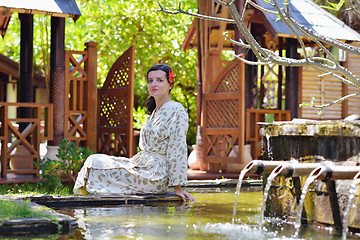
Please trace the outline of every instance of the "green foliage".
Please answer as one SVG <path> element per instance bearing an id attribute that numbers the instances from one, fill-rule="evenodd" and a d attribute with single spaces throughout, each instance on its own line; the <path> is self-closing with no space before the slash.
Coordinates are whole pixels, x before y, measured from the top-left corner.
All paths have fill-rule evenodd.
<path id="1" fill-rule="evenodd" d="M 180 48 L 189 27 L 192 21 L 192 17 L 183 14 L 171 15 L 158 11 L 158 1 L 148 0 L 109 0 L 105 1 L 93 0 L 76 0 L 82 15 L 75 24 L 71 18 L 66 19 L 65 36 L 65 45 L 67 50 L 82 50 L 86 41 L 94 41 L 98 43 L 98 80 L 99 86 L 103 83 L 109 70 L 118 57 L 132 45 L 136 45 L 135 76 L 135 110 L 140 106 L 145 106 L 145 101 L 148 96 L 146 78 L 146 73 L 149 67 L 160 62 L 168 64 L 173 68 L 177 76 L 172 94 L 172 100 L 182 103 L 188 111 L 190 118 L 188 145 L 195 144 L 196 126 L 196 92 L 197 80 L 196 76 L 197 62 L 197 51 L 191 51 L 183 52 Z M 50 16 L 34 15 L 34 65 L 40 71 L 49 74 L 50 30 Z M 5 38 L 0 41 L 0 52 L 18 62 L 19 58 L 20 24 L 17 14 L 13 13 Z M 193 12 L 197 11 L 197 1 L 189 0 L 181 0 L 182 8 Z M 179 6 L 179 0 L 161 1 L 164 7 L 171 8 Z"/>
<path id="2" fill-rule="evenodd" d="M 62 161 L 56 161 L 59 162 L 59 168 L 66 175 L 71 176 L 75 183 L 75 178 L 76 174 L 80 171 L 83 164 L 87 157 L 95 153 L 87 147 L 82 147 L 78 146 L 73 142 L 71 142 L 66 138 L 60 141 L 58 153 L 56 156 Z"/>
<path id="3" fill-rule="evenodd" d="M 333 3 L 329 1 L 327 1 L 327 4 L 330 6 L 322 6 L 323 8 L 331 10 L 340 11 L 340 10 L 343 6 L 345 2 L 345 0 L 340 0 L 339 2 L 335 3 Z"/>
<path id="4" fill-rule="evenodd" d="M 133 114 L 134 121 L 133 126 L 137 129 L 141 129 L 141 128 L 145 123 L 147 120 L 149 116 L 150 115 L 146 113 L 146 108 L 144 107 L 140 107 L 140 106 L 136 109 L 134 109 Z"/>
<path id="5" fill-rule="evenodd" d="M 62 188 L 61 177 L 70 177 L 74 183 L 75 182 L 77 174 L 80 171 L 83 164 L 87 157 L 95 153 L 87 147 L 86 148 L 77 146 L 74 142 L 70 142 L 67 138 L 60 140 L 59 148 L 57 156 L 60 160 L 54 160 L 50 159 L 44 160 L 39 162 L 38 165 L 40 172 L 41 177 L 48 180 L 48 184 L 56 188 Z"/>
<path id="6" fill-rule="evenodd" d="M 77 146 L 74 142 L 70 142 L 67 138 L 60 140 L 59 148 L 57 156 L 60 160 L 56 160 L 50 159 L 40 161 L 36 164 L 39 169 L 39 175 L 46 181 L 41 181 L 34 187 L 33 191 L 38 192 L 36 193 L 43 192 L 46 194 L 52 194 L 67 195 L 72 194 L 72 189 L 61 181 L 63 177 L 64 178 L 70 178 L 74 184 L 77 174 L 80 170 L 83 164 L 87 157 L 94 153 L 94 152 L 87 148 Z M 15 189 L 8 193 L 16 193 Z M 1 188 L 0 191 L 1 194 Z"/>

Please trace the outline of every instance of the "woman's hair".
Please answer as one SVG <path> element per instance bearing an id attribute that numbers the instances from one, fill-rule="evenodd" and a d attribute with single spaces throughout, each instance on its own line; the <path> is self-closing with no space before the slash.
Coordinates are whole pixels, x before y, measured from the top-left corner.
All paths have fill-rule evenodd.
<path id="1" fill-rule="evenodd" d="M 173 85 L 173 83 L 170 83 L 169 79 L 169 75 L 170 71 L 172 71 L 171 67 L 165 64 L 157 64 L 153 66 L 149 68 L 149 69 L 147 72 L 146 78 L 148 78 L 148 74 L 152 71 L 155 71 L 160 70 L 165 72 L 166 76 L 167 79 L 170 84 Z M 147 112 L 150 114 L 155 110 L 156 106 L 155 98 L 151 96 L 149 96 L 146 101 Z M 171 90 L 170 88 L 169 93 Z"/>

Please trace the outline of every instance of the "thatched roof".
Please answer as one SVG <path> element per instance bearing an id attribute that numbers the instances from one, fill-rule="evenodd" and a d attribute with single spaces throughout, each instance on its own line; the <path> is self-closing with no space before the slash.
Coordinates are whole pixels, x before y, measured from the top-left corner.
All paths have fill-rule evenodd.
<path id="1" fill-rule="evenodd" d="M 30 14 L 34 14 L 49 15 L 57 17 L 71 17 L 75 21 L 79 18 L 81 14 L 75 0 L 38 0 L 34 1 L 28 0 L 0 0 L 0 34 L 4 37 L 11 16 L 13 12 L 23 13 Z"/>

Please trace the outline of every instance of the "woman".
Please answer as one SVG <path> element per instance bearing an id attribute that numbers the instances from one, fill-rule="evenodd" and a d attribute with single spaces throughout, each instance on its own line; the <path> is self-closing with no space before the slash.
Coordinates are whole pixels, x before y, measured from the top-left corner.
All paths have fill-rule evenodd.
<path id="1" fill-rule="evenodd" d="M 150 68 L 147 73 L 148 90 L 150 95 L 147 102 L 147 107 L 151 115 L 140 131 L 140 141 L 139 146 L 142 151 L 131 158 L 117 157 L 101 154 L 95 154 L 88 157 L 78 175 L 74 188 L 74 193 L 78 194 L 99 193 L 145 194 L 158 194 L 166 192 L 169 185 L 174 187 L 176 194 L 186 201 L 186 198 L 192 201 L 196 201 L 190 194 L 180 188 L 187 183 L 187 154 L 186 135 L 188 128 L 188 116 L 186 111 L 180 103 L 172 102 L 170 98 L 170 93 L 173 86 L 174 77 L 176 76 L 168 65 L 162 64 L 157 64 Z"/>

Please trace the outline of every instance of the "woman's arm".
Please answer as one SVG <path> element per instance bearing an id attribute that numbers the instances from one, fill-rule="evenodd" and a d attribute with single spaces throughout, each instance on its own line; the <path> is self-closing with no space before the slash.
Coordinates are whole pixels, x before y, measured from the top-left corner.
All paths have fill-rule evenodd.
<path id="1" fill-rule="evenodd" d="M 190 201 L 196 201 L 196 199 L 195 198 L 191 196 L 191 194 L 187 192 L 182 190 L 181 187 L 181 185 L 176 185 L 175 187 L 174 185 L 175 193 L 175 194 L 181 197 L 184 202 L 185 202 L 187 197 L 189 200 Z"/>

